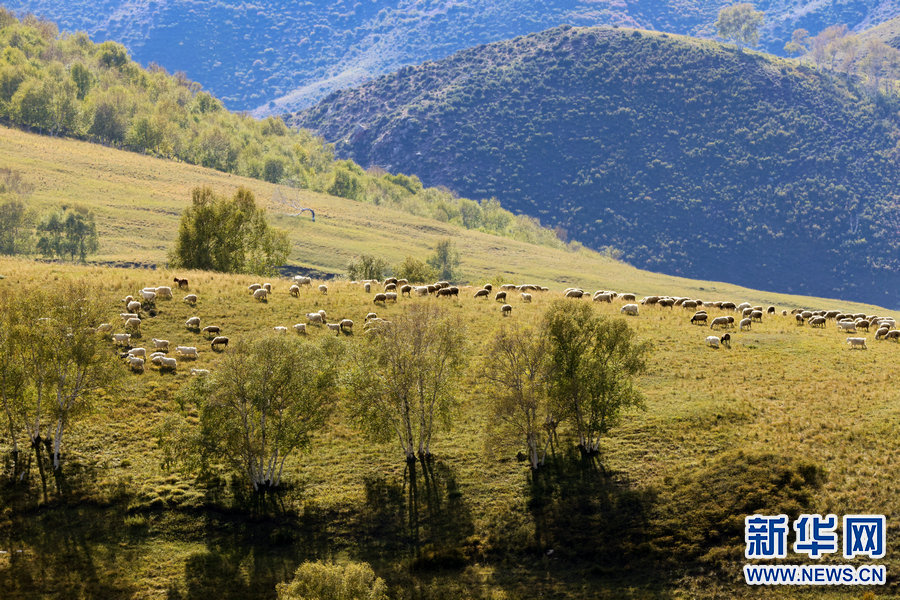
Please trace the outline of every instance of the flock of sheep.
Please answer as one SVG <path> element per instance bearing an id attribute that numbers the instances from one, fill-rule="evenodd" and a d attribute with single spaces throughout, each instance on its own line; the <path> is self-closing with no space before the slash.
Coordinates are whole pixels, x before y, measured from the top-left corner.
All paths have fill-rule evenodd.
<path id="1" fill-rule="evenodd" d="M 615 300 L 624 302 L 618 312 L 630 316 L 639 316 L 642 305 L 691 310 L 690 325 L 707 326 L 711 329 L 732 329 L 736 327 L 741 331 L 750 331 L 755 323 L 762 323 L 764 315 L 776 315 L 776 308 L 724 301 L 708 302 L 687 297 L 647 296 L 638 301 L 635 294 L 601 290 L 590 294 L 579 288 L 568 288 L 562 292 L 565 298 L 578 299 L 591 298 L 594 302 L 611 303 Z M 196 346 L 174 345 L 174 356 L 168 356 L 171 344 L 165 339 L 152 338 L 153 352 L 141 347 L 131 347 L 132 337 L 140 335 L 142 319 L 158 315 L 156 301 L 173 300 L 173 288 L 168 286 L 142 288 L 134 297 L 130 295 L 123 299 L 126 312 L 121 313 L 124 331 L 110 334 L 112 341 L 125 349 L 120 355 L 134 372 L 142 373 L 148 361 L 162 371 L 176 372 L 179 359 L 197 359 L 200 353 Z M 795 309 L 790 312 L 797 326 L 824 327 L 832 319 L 840 332 L 875 331 L 875 340 L 900 340 L 900 333 L 893 318 L 861 313 L 847 313 L 837 310 L 811 310 Z M 372 280 L 354 281 L 350 284 L 360 286 L 368 293 L 375 292 L 371 301 L 376 305 L 398 302 L 399 297 L 419 297 L 458 298 L 461 290 L 445 280 L 428 285 L 412 285 L 405 279 L 389 278 L 383 281 Z M 471 295 L 475 299 L 491 299 L 501 304 L 500 312 L 505 318 L 512 313 L 512 305 L 507 302 L 517 292 L 521 303 L 531 303 L 534 292 L 547 292 L 549 288 L 532 284 L 502 284 L 496 292 L 491 284 L 486 284 Z M 291 328 L 298 334 L 307 335 L 309 326 L 323 326 L 338 334 L 352 335 L 354 323 L 349 317 L 330 321 L 325 310 L 305 313 L 306 322 L 294 324 Z M 195 334 L 204 333 L 212 351 L 223 351 L 230 341 L 216 324 L 201 328 L 200 316 L 191 316 L 185 323 L 185 328 Z M 273 290 L 271 283 L 254 283 L 246 289 L 257 302 L 268 302 Z M 310 277 L 296 276 L 287 291 L 290 296 L 300 298 L 302 286 L 313 289 Z M 720 336 L 706 335 L 705 343 L 712 348 L 730 347 L 732 336 L 727 332 Z M 365 317 L 364 331 L 370 331 L 375 325 L 391 323 L 370 311 Z M 866 337 L 846 337 L 846 343 L 852 348 L 867 349 Z M 189 280 L 176 277 L 173 282 L 179 290 L 189 291 Z M 190 306 L 196 306 L 198 299 L 197 293 L 188 293 L 181 300 Z M 290 330 L 286 325 L 273 326 L 274 334 L 285 334 Z M 109 334 L 114 326 L 105 322 L 97 330 Z M 328 285 L 320 284 L 317 289 L 319 294 L 328 295 Z M 192 374 L 206 374 L 206 369 L 191 369 Z M 722 313 L 736 313 L 711 316 L 708 312 L 714 309 Z M 788 317 L 789 311 L 782 309 L 781 316 Z"/>

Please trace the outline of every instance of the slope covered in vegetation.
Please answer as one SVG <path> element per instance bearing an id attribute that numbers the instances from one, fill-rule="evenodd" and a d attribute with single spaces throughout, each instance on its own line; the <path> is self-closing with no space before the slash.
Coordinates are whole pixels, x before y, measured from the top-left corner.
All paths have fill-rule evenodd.
<path id="1" fill-rule="evenodd" d="M 637 266 L 688 276 L 730 281 L 758 288 L 862 299 L 890 306 L 900 306 L 898 211 L 897 123 L 895 102 L 848 78 L 710 42 L 622 29 L 565 27 L 461 52 L 443 61 L 406 68 L 355 89 L 333 94 L 316 107 L 297 114 L 293 124 L 313 129 L 335 143 L 338 153 L 364 164 L 417 173 L 427 185 L 443 185 L 470 197 L 497 196 L 505 206 L 537 217 L 593 247 L 614 246 Z"/>
<path id="2" fill-rule="evenodd" d="M 712 37 L 718 9 L 733 4 L 732 0 L 599 2 L 588 0 L 457 0 L 451 3 L 434 0 L 393 0 L 374 2 L 273 0 L 268 2 L 164 0 L 137 2 L 126 0 L 73 1 L 39 0 L 7 0 L 6 5 L 17 11 L 30 11 L 60 23 L 66 30 L 84 30 L 98 39 L 121 41 L 144 63 L 154 62 L 185 72 L 222 98 L 230 108 L 241 110 L 257 109 L 257 114 L 277 114 L 311 105 L 333 90 L 351 86 L 409 64 L 439 59 L 467 47 L 498 41 L 564 24 L 578 26 L 617 25 Z M 812 0 L 759 0 L 753 4 L 767 15 L 760 42 L 765 49 L 779 54 L 795 28 L 804 27 L 814 34 L 828 26 L 842 23 L 853 29 L 870 26 L 900 13 L 896 0 L 823 2 Z"/>

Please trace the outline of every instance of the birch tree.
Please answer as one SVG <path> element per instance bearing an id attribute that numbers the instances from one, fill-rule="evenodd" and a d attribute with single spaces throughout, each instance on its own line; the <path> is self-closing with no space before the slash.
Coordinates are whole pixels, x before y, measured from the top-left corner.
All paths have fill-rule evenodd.
<path id="1" fill-rule="evenodd" d="M 649 344 L 637 341 L 634 331 L 621 319 L 608 319 L 595 314 L 590 305 L 561 301 L 552 304 L 545 315 L 544 330 L 548 337 L 550 360 L 549 391 L 553 407 L 570 422 L 576 436 L 578 449 L 587 457 L 597 455 L 601 437 L 617 424 L 625 410 L 643 406 L 643 397 L 634 384 L 634 377 L 645 370 Z"/>
<path id="2" fill-rule="evenodd" d="M 18 325 L 22 308 L 21 303 L 7 290 L 0 294 L 0 408 L 4 422 L 4 435 L 8 437 L 8 442 L 13 464 L 13 481 L 17 480 L 20 454 L 18 443 L 20 423 L 19 415 L 23 404 L 27 380 L 21 352 L 20 333 Z"/>
<path id="3" fill-rule="evenodd" d="M 550 406 L 547 386 L 549 375 L 549 356 L 547 339 L 539 332 L 531 328 L 525 329 L 516 327 L 503 329 L 488 346 L 481 377 L 489 384 L 486 390 L 494 419 L 490 423 L 488 433 L 490 445 L 521 446 L 524 441 L 530 466 L 535 471 L 544 464 L 546 455 L 555 434 L 556 419 Z"/>
<path id="4" fill-rule="evenodd" d="M 365 343 L 359 348 L 350 382 L 353 392 L 351 412 L 357 423 L 376 440 L 396 439 L 407 462 L 414 463 L 417 457 L 424 461 L 431 457 L 431 445 L 434 434 L 441 427 L 449 427 L 452 410 L 457 402 L 455 394 L 459 378 L 465 364 L 465 333 L 463 324 L 443 309 L 433 305 L 417 304 L 408 307 L 404 313 L 388 322 L 379 323 L 370 331 Z"/>
<path id="5" fill-rule="evenodd" d="M 200 432 L 195 438 L 201 447 L 193 449 L 208 459 L 220 457 L 245 478 L 255 492 L 272 491 L 280 487 L 286 461 L 291 455 L 310 446 L 313 434 L 323 427 L 337 397 L 335 348 L 336 341 L 329 338 L 319 345 L 285 338 L 267 338 L 248 345 L 237 345 L 211 375 L 196 378 L 180 395 L 181 402 L 198 408 Z"/>

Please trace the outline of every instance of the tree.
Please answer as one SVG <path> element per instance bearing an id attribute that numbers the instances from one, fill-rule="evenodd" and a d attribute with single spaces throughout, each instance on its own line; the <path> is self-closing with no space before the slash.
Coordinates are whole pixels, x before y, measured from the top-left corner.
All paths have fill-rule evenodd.
<path id="1" fill-rule="evenodd" d="M 811 43 L 811 39 L 809 31 L 800 27 L 792 33 L 791 41 L 785 44 L 784 49 L 785 52 L 790 55 L 799 55 L 809 51 Z"/>
<path id="2" fill-rule="evenodd" d="M 21 350 L 22 338 L 20 329 L 25 307 L 18 297 L 10 290 L 0 290 L 0 408 L 3 412 L 5 432 L 8 436 L 13 466 L 12 481 L 17 481 L 20 453 L 18 443 L 19 428 L 21 424 L 19 419 L 24 400 L 27 381 Z"/>
<path id="3" fill-rule="evenodd" d="M 45 257 L 68 258 L 74 262 L 76 256 L 84 263 L 88 254 L 96 253 L 99 248 L 99 241 L 93 212 L 84 207 L 77 206 L 58 209 L 44 215 L 37 227 L 38 238 L 36 247 Z"/>
<path id="4" fill-rule="evenodd" d="M 337 397 L 336 340 L 328 337 L 319 345 L 286 338 L 265 338 L 248 345 L 237 345 L 211 375 L 197 378 L 178 395 L 184 409 L 195 408 L 199 414 L 199 431 L 196 440 L 197 447 L 181 449 L 182 456 L 199 455 L 204 462 L 222 459 L 252 487 L 253 491 L 262 493 L 280 488 L 285 461 L 294 453 L 309 447 L 314 433 L 323 427 Z"/>
<path id="5" fill-rule="evenodd" d="M 299 566 L 291 582 L 281 583 L 276 586 L 277 600 L 388 600 L 387 587 L 383 580 L 377 577 L 368 563 L 351 562 L 342 565 L 318 562 L 305 562 Z"/>
<path id="6" fill-rule="evenodd" d="M 555 434 L 555 420 L 547 391 L 549 375 L 549 348 L 546 337 L 532 328 L 525 329 L 510 327 L 502 330 L 489 344 L 481 375 L 489 383 L 488 400 L 495 420 L 491 420 L 488 433 L 490 445 L 520 447 L 524 441 L 530 467 L 537 471 L 544 463 L 546 454 Z"/>
<path id="7" fill-rule="evenodd" d="M 459 278 L 458 268 L 460 264 L 460 257 L 451 238 L 444 238 L 437 243 L 434 253 L 427 260 L 427 264 L 433 268 L 440 279 L 451 281 Z"/>
<path id="8" fill-rule="evenodd" d="M 560 300 L 553 303 L 545 314 L 543 329 L 548 338 L 550 360 L 549 391 L 554 411 L 572 423 L 578 446 L 584 456 L 589 457 L 598 453 L 600 438 L 618 423 L 624 410 L 643 406 L 643 397 L 634 385 L 634 377 L 645 370 L 649 343 L 637 341 L 633 330 L 622 319 L 607 319 L 596 314 L 589 305 Z"/>
<path id="9" fill-rule="evenodd" d="M 394 266 L 393 271 L 398 278 L 402 278 L 414 283 L 423 283 L 432 282 L 437 279 L 437 271 L 422 260 L 410 256 L 406 256 L 402 262 Z"/>
<path id="10" fill-rule="evenodd" d="M 383 258 L 377 257 L 367 254 L 363 254 L 354 258 L 347 264 L 348 275 L 351 279 L 356 280 L 368 279 L 381 280 L 388 266 L 387 263 Z"/>
<path id="11" fill-rule="evenodd" d="M 764 13 L 755 10 L 753 5 L 749 3 L 740 3 L 721 9 L 718 14 L 718 18 L 715 24 L 719 36 L 736 44 L 740 47 L 747 46 L 755 47 L 759 40 L 759 29 L 764 21 Z"/>
<path id="12" fill-rule="evenodd" d="M 267 223 L 264 210 L 257 207 L 252 192 L 241 187 L 231 199 L 219 197 L 208 186 L 192 190 L 192 205 L 183 213 L 176 243 L 171 255 L 171 264 L 183 268 L 210 270 L 224 272 L 268 274 L 274 272 L 276 266 L 286 261 L 291 246 L 285 232 L 271 228 Z"/>
<path id="13" fill-rule="evenodd" d="M 464 366 L 466 342 L 464 328 L 457 319 L 438 306 L 417 304 L 411 306 L 390 322 L 379 323 L 359 348 L 350 377 L 353 394 L 351 413 L 356 422 L 376 440 L 397 439 L 407 462 L 414 463 L 417 456 L 424 461 L 430 458 L 432 437 L 439 426 L 449 427 L 451 412 L 456 403 L 455 389 Z"/>
<path id="14" fill-rule="evenodd" d="M 362 177 L 365 173 L 356 165 L 349 161 L 338 162 L 335 168 L 333 184 L 327 189 L 328 193 L 332 195 L 354 200 L 361 200 L 363 195 L 364 189 L 362 181 Z"/>

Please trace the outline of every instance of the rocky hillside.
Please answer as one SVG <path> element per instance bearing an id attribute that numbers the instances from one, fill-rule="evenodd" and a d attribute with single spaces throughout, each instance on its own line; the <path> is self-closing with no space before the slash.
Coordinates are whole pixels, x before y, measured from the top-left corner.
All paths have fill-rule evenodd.
<path id="1" fill-rule="evenodd" d="M 897 120 L 895 102 L 845 78 L 711 42 L 624 29 L 565 27 L 461 52 L 445 60 L 406 68 L 354 89 L 332 94 L 316 107 L 297 114 L 293 124 L 313 129 L 335 143 L 338 153 L 361 163 L 416 174 L 428 185 L 444 185 L 469 197 L 498 197 L 504 206 L 538 217 L 596 248 L 610 245 L 639 267 L 700 278 L 730 281 L 759 288 L 857 299 L 900 307 L 900 220 L 898 216 Z"/>
<path id="2" fill-rule="evenodd" d="M 333 90 L 351 86 L 407 65 L 443 58 L 464 48 L 536 32 L 565 23 L 575 26 L 616 25 L 711 37 L 718 10 L 734 2 L 730 0 L 625 0 L 620 2 L 588 0 L 387 0 L 377 2 L 272 0 L 268 2 L 171 0 L 136 2 L 132 0 L 6 0 L 6 7 L 16 11 L 30 11 L 54 21 L 69 30 L 86 30 L 94 39 L 122 41 L 140 63 L 157 62 L 172 71 L 183 71 L 224 100 L 229 109 L 256 110 L 257 115 L 278 114 L 311 105 Z M 899 0 L 844 0 L 835 3 L 816 0 L 758 0 L 755 5 L 767 15 L 760 45 L 768 51 L 779 53 L 795 28 L 804 27 L 814 34 L 828 26 L 843 23 L 855 31 L 900 15 Z"/>

